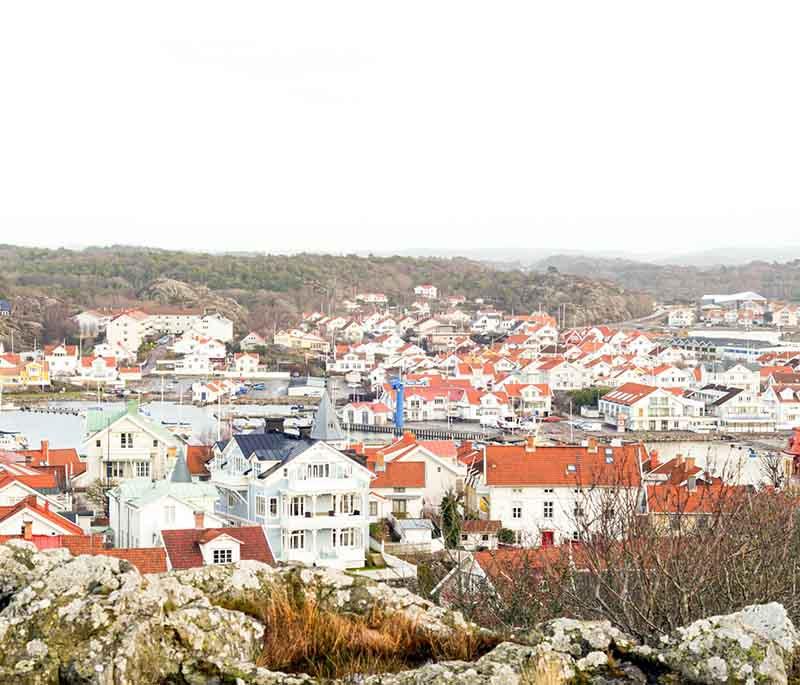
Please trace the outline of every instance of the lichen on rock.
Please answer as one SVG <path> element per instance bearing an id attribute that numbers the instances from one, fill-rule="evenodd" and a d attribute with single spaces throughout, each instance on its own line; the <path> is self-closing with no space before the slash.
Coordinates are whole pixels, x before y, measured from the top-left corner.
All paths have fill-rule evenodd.
<path id="1" fill-rule="evenodd" d="M 457 634 L 490 635 L 453 613 L 411 593 L 338 571 L 300 567 L 272 567 L 253 561 L 143 576 L 125 560 L 104 556 L 72 556 L 65 550 L 38 551 L 28 542 L 0 545 L 0 640 L 0 683 L 23 685 L 313 685 L 320 681 L 304 673 L 286 674 L 259 667 L 267 633 L 259 611 L 274 593 L 303 598 L 342 616 L 368 616 L 377 609 L 406 620 L 444 641 Z M 768 604 L 696 622 L 668 636 L 657 646 L 641 645 L 607 621 L 553 620 L 511 641 L 488 640 L 492 648 L 472 661 L 432 661 L 398 672 L 364 674 L 333 682 L 364 685 L 531 685 L 540 682 L 577 683 L 786 683 L 800 636 L 781 605 Z"/>

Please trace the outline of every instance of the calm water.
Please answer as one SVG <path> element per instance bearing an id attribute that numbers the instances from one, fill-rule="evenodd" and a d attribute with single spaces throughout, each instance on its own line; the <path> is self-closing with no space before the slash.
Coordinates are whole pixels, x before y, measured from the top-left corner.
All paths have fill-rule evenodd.
<path id="1" fill-rule="evenodd" d="M 79 416 L 13 411 L 3 411 L 0 415 L 0 430 L 18 431 L 27 437 L 32 448 L 37 447 L 42 439 L 49 440 L 52 447 L 63 448 L 79 448 L 83 436 L 84 420 Z M 215 416 L 217 406 L 198 407 L 167 402 L 154 402 L 142 405 L 142 412 L 150 416 L 153 420 L 179 421 L 191 423 L 193 435 L 198 438 L 212 436 L 216 433 L 217 422 Z M 49 406 L 54 407 L 63 406 L 73 409 L 84 410 L 90 407 L 102 407 L 107 411 L 115 411 L 124 408 L 123 402 L 103 403 L 76 402 L 60 403 L 53 402 Z M 269 405 L 248 407 L 255 414 L 288 415 L 292 412 L 289 406 Z M 238 405 L 238 409 L 245 409 L 243 405 Z"/>
<path id="2" fill-rule="evenodd" d="M 31 448 L 37 448 L 42 440 L 48 440 L 52 448 L 79 448 L 83 437 L 84 419 L 79 416 L 13 411 L 3 411 L 0 415 L 0 430 L 21 432 L 28 440 Z M 199 440 L 212 440 L 216 438 L 217 422 L 215 415 L 217 406 L 199 407 L 168 402 L 163 404 L 159 401 L 142 405 L 142 412 L 159 421 L 178 422 L 190 422 L 192 429 L 192 435 Z M 291 407 L 284 405 L 236 405 L 236 409 L 250 411 L 254 417 L 263 414 L 291 416 Z M 85 410 L 91 407 L 100 407 L 109 412 L 120 410 L 124 407 L 124 402 L 106 402 L 101 404 L 89 402 L 53 402 L 48 406 L 55 407 L 63 406 L 72 409 Z M 376 435 L 351 434 L 352 439 L 365 439 L 370 442 L 390 442 L 390 436 L 382 434 Z M 223 404 L 223 412 L 227 408 Z"/>

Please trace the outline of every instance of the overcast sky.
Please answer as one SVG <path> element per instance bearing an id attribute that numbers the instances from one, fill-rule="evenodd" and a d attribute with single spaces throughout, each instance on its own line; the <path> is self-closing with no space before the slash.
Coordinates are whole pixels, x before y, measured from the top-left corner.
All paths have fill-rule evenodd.
<path id="1" fill-rule="evenodd" d="M 51 245 L 128 243 L 193 249 L 332 250 L 497 246 L 685 251 L 727 245 L 798 244 L 800 221 L 800 4 L 796 2 L 679 1 L 415 2 L 265 2 L 58 2 L 3 2 L 0 17 L 0 242 Z"/>

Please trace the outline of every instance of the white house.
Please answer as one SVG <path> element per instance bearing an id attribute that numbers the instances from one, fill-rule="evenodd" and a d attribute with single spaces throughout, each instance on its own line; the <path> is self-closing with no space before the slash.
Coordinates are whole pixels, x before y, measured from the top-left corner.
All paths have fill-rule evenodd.
<path id="1" fill-rule="evenodd" d="M 179 438 L 159 424 L 143 416 L 138 410 L 136 401 L 131 401 L 124 410 L 112 413 L 89 410 L 86 421 L 87 436 L 82 443 L 82 451 L 86 456 L 86 471 L 78 477 L 81 486 L 85 486 L 99 479 L 116 483 L 135 478 L 143 478 L 161 480 L 172 470 L 179 454 L 184 448 Z"/>
<path id="2" fill-rule="evenodd" d="M 377 402 L 352 402 L 344 406 L 341 410 L 341 416 L 344 421 L 351 424 L 357 424 L 383 426 L 391 424 L 392 410 L 383 403 Z"/>
<path id="3" fill-rule="evenodd" d="M 599 446 L 591 439 L 584 445 L 545 447 L 537 445 L 531 436 L 524 445 L 486 445 L 479 488 L 488 502 L 488 519 L 502 521 L 502 526 L 513 531 L 518 544 L 531 547 L 556 545 L 580 539 L 580 533 L 593 520 L 604 504 L 621 506 L 622 502 L 633 506 L 639 497 L 641 480 L 640 461 L 645 453 L 641 445 Z"/>
<path id="4" fill-rule="evenodd" d="M 113 347 L 118 345 L 127 350 L 134 352 L 139 349 L 146 336 L 150 334 L 149 316 L 142 311 L 132 310 L 122 313 L 111 319 L 107 325 L 106 330 L 107 342 Z"/>
<path id="5" fill-rule="evenodd" d="M 51 377 L 74 376 L 77 372 L 79 361 L 79 351 L 77 345 L 56 344 L 44 347 L 44 357 L 49 366 Z"/>
<path id="6" fill-rule="evenodd" d="M 109 525 L 113 533 L 115 547 L 156 547 L 162 544 L 161 531 L 167 530 L 195 528 L 199 517 L 203 527 L 223 526 L 223 520 L 214 513 L 215 505 L 220 496 L 216 486 L 206 482 L 193 482 L 183 455 L 180 455 L 168 479 L 152 481 L 148 478 L 137 478 L 125 481 L 108 492 L 109 508 Z"/>
<path id="7" fill-rule="evenodd" d="M 775 384 L 769 386 L 762 395 L 762 402 L 769 407 L 775 418 L 777 430 L 789 430 L 800 426 L 800 386 Z"/>
<path id="8" fill-rule="evenodd" d="M 254 331 L 252 331 L 240 340 L 240 349 L 243 351 L 251 351 L 260 347 L 264 347 L 268 344 L 266 339 L 258 333 Z"/>
<path id="9" fill-rule="evenodd" d="M 193 324 L 192 328 L 202 336 L 226 343 L 233 341 L 233 322 L 226 317 L 218 313 L 210 313 L 201 317 L 197 323 Z"/>
<path id="10" fill-rule="evenodd" d="M 693 423 L 693 419 L 702 416 L 704 408 L 703 402 L 683 397 L 681 394 L 662 388 L 634 383 L 626 383 L 616 388 L 599 399 L 599 410 L 605 422 L 615 426 L 620 430 L 646 431 L 687 430 Z"/>
<path id="11" fill-rule="evenodd" d="M 668 326 L 676 328 L 685 328 L 693 325 L 696 320 L 696 314 L 694 309 L 688 308 L 676 308 L 671 310 L 670 311 L 668 317 Z"/>
<path id="12" fill-rule="evenodd" d="M 438 295 L 438 289 L 435 285 L 429 284 L 423 284 L 414 287 L 414 294 L 421 297 L 428 299 L 437 299 Z"/>
<path id="13" fill-rule="evenodd" d="M 346 442 L 326 392 L 322 398 L 309 438 L 295 438 L 282 433 L 237 434 L 227 443 L 215 445 L 214 456 L 208 464 L 212 482 L 224 492 L 216 510 L 220 515 L 234 523 L 248 522 L 263 525 L 276 560 L 345 568 L 363 567 L 369 539 L 368 526 L 369 485 L 374 476 L 370 470 L 338 449 Z"/>

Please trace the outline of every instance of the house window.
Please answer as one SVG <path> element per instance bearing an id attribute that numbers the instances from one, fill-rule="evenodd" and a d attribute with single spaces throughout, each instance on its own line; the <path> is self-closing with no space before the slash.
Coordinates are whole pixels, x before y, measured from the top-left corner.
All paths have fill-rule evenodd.
<path id="1" fill-rule="evenodd" d="M 484 534 L 480 537 L 482 537 L 482 541 L 487 542 L 489 541 L 490 537 L 488 534 Z"/>
<path id="2" fill-rule="evenodd" d="M 124 464 L 120 462 L 108 462 L 106 466 L 106 472 L 107 478 L 111 479 L 122 478 L 123 476 L 123 470 Z"/>
<path id="3" fill-rule="evenodd" d="M 554 488 L 545 488 L 544 491 L 545 494 L 554 494 Z"/>
<path id="4" fill-rule="evenodd" d="M 233 559 L 233 554 L 232 549 L 217 549 L 213 550 L 212 560 L 213 564 L 221 564 L 232 563 Z"/>
<path id="5" fill-rule="evenodd" d="M 326 478 L 330 476 L 330 464 L 326 463 L 324 464 L 313 464 L 309 465 L 309 478 Z"/>
<path id="6" fill-rule="evenodd" d="M 269 500 L 269 514 L 271 518 L 277 517 L 278 513 L 278 497 L 270 497 Z"/>
<path id="7" fill-rule="evenodd" d="M 96 447 L 101 447 L 101 440 L 97 439 L 95 442 Z"/>
<path id="8" fill-rule="evenodd" d="M 337 532 L 335 529 L 332 534 L 333 546 L 346 547 L 351 547 L 355 546 L 356 536 L 356 529 L 351 528 L 339 530 L 338 541 L 337 540 Z"/>
<path id="9" fill-rule="evenodd" d="M 294 531 L 290 534 L 289 539 L 289 548 L 293 550 L 303 550 L 305 547 L 305 531 L 300 530 L 298 531 Z"/>
<path id="10" fill-rule="evenodd" d="M 120 433 L 120 448 L 133 448 L 133 433 Z"/>
<path id="11" fill-rule="evenodd" d="M 378 503 L 374 501 L 373 501 L 369 503 L 369 515 L 372 517 L 377 517 L 378 513 Z"/>
<path id="12" fill-rule="evenodd" d="M 339 496 L 338 500 L 339 504 L 339 512 L 345 514 L 349 514 L 353 513 L 354 509 L 355 501 L 355 495 L 351 494 L 344 494 Z"/>
<path id="13" fill-rule="evenodd" d="M 262 517 L 266 517 L 266 498 L 263 496 L 258 496 L 258 494 L 255 498 L 255 510 L 256 516 Z"/>
<path id="14" fill-rule="evenodd" d="M 159 440 L 155 439 L 153 441 L 153 447 L 156 448 L 158 447 L 158 441 Z"/>
<path id="15" fill-rule="evenodd" d="M 296 497 L 292 497 L 290 501 L 290 516 L 304 516 L 305 510 L 305 498 L 301 496 Z"/>
<path id="16" fill-rule="evenodd" d="M 403 514 L 407 513 L 407 500 L 403 499 L 395 499 L 392 503 L 392 513 L 398 513 Z"/>
<path id="17" fill-rule="evenodd" d="M 135 462 L 135 469 L 136 477 L 142 478 L 146 478 L 150 476 L 150 464 L 147 460 L 142 462 Z"/>
<path id="18" fill-rule="evenodd" d="M 545 518 L 552 519 L 554 512 L 554 506 L 552 501 L 545 501 L 543 508 L 543 517 Z"/>
<path id="19" fill-rule="evenodd" d="M 522 508 L 521 504 L 516 504 L 512 506 L 512 519 L 521 519 L 522 517 Z"/>

